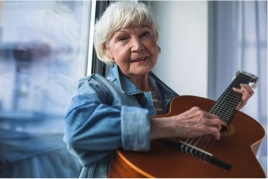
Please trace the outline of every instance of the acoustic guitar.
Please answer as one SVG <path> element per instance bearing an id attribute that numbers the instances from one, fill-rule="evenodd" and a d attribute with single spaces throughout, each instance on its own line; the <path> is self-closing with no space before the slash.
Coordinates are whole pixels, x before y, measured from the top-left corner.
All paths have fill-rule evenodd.
<path id="1" fill-rule="evenodd" d="M 185 139 L 177 138 L 173 138 L 157 140 L 151 142 L 151 149 L 147 152 L 137 152 L 117 150 L 113 156 L 108 175 L 108 177 L 139 178 L 189 178 L 258 178 L 266 178 L 265 174 L 261 166 L 255 157 L 262 140 L 265 136 L 265 132 L 263 128 L 256 120 L 241 112 L 235 109 L 241 99 L 242 95 L 233 91 L 232 87 L 239 87 L 240 83 L 248 84 L 251 82 L 256 83 L 257 77 L 251 74 L 244 72 L 237 72 L 236 77 L 216 102 L 208 99 L 194 96 L 179 96 L 172 100 L 169 113 L 156 117 L 172 116 L 184 112 L 194 106 L 197 106 L 204 110 L 217 115 L 227 124 L 222 130 L 220 140 L 216 140 L 213 136 L 208 135 L 200 137 Z"/>

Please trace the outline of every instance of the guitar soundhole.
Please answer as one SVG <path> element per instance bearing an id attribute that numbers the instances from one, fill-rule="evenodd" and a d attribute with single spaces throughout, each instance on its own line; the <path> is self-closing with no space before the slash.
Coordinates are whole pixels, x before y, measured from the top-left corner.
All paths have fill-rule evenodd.
<path id="1" fill-rule="evenodd" d="M 219 132 L 223 133 L 227 131 L 228 127 L 225 125 L 221 125 L 221 131 Z"/>
<path id="2" fill-rule="evenodd" d="M 221 135 L 224 136 L 230 135 L 234 134 L 235 130 L 234 126 L 231 124 L 227 126 L 226 125 L 222 125 L 221 131 Z"/>

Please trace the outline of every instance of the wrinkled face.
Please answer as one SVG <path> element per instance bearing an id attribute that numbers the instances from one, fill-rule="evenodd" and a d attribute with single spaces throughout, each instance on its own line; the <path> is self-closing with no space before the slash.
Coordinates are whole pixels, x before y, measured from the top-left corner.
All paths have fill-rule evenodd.
<path id="1" fill-rule="evenodd" d="M 156 63 L 159 51 L 158 49 L 156 35 L 150 26 L 143 25 L 138 26 L 134 27 L 123 28 L 118 31 L 114 33 L 107 45 L 106 49 L 107 54 L 109 58 L 115 60 L 115 62 L 119 67 L 122 73 L 130 78 L 138 76 L 146 76 L 152 69 Z"/>

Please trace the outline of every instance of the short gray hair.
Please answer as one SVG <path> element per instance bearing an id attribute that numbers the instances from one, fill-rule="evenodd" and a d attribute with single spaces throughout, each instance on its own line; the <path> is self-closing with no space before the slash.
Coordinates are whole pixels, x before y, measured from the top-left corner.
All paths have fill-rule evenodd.
<path id="1" fill-rule="evenodd" d="M 102 61 L 106 63 L 113 63 L 114 61 L 107 56 L 106 51 L 106 44 L 113 35 L 114 33 L 123 28 L 132 26 L 136 26 L 144 23 L 148 25 L 152 28 L 156 35 L 156 39 L 158 39 L 158 25 L 155 20 L 153 16 L 151 8 L 142 3 L 134 2 L 117 2 L 112 4 L 106 9 L 104 13 L 101 17 L 97 22 L 95 26 L 94 39 L 94 45 L 98 58 Z"/>

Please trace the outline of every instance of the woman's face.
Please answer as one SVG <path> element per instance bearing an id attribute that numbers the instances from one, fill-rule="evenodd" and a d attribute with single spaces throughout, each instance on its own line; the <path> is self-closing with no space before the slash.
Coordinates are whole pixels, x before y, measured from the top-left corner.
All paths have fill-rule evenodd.
<path id="1" fill-rule="evenodd" d="M 130 78 L 135 77 L 142 76 L 146 76 L 152 69 L 156 63 L 159 51 L 157 44 L 156 34 L 154 32 L 151 27 L 144 25 L 139 26 L 123 28 L 113 34 L 106 48 L 108 57 L 114 60 L 119 67 L 122 73 Z"/>

